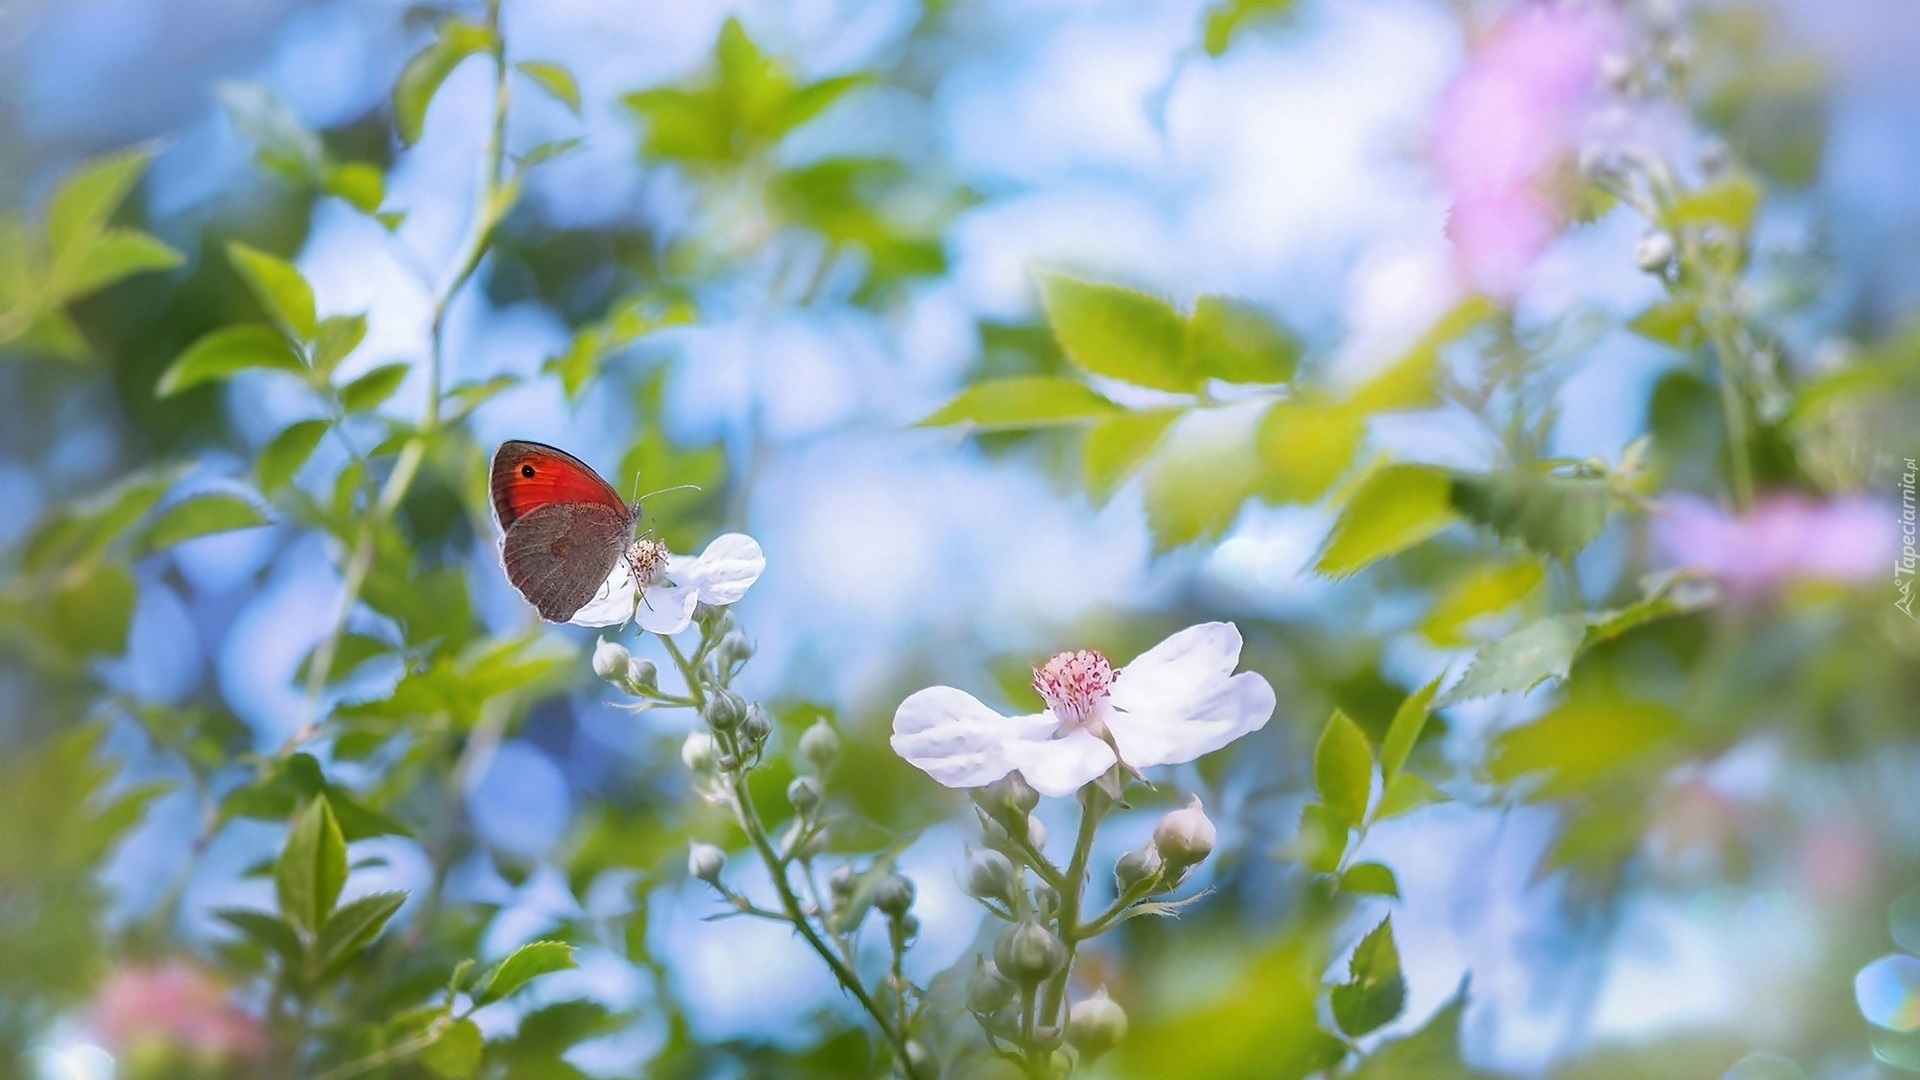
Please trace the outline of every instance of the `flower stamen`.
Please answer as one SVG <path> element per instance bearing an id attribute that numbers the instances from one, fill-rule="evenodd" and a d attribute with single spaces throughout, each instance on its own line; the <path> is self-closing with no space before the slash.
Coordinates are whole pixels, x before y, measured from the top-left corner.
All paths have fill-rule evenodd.
<path id="1" fill-rule="evenodd" d="M 1096 732 L 1104 727 L 1095 714 L 1110 695 L 1110 688 L 1120 675 L 1102 654 L 1091 650 L 1058 653 L 1042 666 L 1034 668 L 1033 686 L 1043 699 L 1060 726 L 1060 733 L 1083 727 Z"/>
<path id="2" fill-rule="evenodd" d="M 663 541 L 645 537 L 633 540 L 625 555 L 636 589 L 643 591 L 661 581 L 670 554 Z"/>

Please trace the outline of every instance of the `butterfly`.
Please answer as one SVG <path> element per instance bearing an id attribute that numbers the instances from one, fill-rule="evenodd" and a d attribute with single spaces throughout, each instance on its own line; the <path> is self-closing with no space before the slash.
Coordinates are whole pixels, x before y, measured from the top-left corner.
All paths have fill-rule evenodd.
<path id="1" fill-rule="evenodd" d="M 502 533 L 501 559 L 510 583 L 536 608 L 543 620 L 565 623 L 596 596 L 622 562 L 634 558 L 634 532 L 642 514 L 640 505 L 627 503 L 612 486 L 578 458 L 554 447 L 530 441 L 513 440 L 502 443 L 493 456 L 490 477 L 491 502 Z"/>

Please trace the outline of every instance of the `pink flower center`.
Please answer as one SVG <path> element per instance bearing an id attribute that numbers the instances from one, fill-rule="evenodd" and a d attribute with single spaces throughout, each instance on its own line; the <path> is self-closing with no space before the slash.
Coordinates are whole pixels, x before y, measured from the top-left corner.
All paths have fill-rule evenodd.
<path id="1" fill-rule="evenodd" d="M 643 537 L 633 541 L 626 553 L 626 558 L 636 589 L 644 590 L 656 584 L 662 579 L 670 553 L 663 541 Z"/>
<path id="2" fill-rule="evenodd" d="M 1091 650 L 1058 653 L 1043 666 L 1034 669 L 1033 685 L 1063 728 L 1083 725 L 1109 696 L 1111 687 L 1119 675 L 1103 655 Z"/>

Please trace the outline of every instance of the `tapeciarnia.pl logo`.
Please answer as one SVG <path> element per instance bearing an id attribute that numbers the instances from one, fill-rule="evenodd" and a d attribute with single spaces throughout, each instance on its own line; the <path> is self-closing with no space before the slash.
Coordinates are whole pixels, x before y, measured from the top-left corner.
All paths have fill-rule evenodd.
<path id="1" fill-rule="evenodd" d="M 1915 486 L 1917 469 L 1915 459 L 1908 458 L 1904 460 L 1904 471 L 1901 476 L 1901 553 L 1895 564 L 1896 607 L 1911 618 L 1915 618 L 1913 589 L 1916 570 L 1916 517 Z"/>

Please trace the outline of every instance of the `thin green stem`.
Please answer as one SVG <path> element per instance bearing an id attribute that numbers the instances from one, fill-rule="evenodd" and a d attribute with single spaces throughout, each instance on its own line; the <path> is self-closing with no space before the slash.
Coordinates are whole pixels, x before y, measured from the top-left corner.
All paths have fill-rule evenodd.
<path id="1" fill-rule="evenodd" d="M 1741 357 L 1723 313 L 1715 311 L 1708 314 L 1706 320 L 1718 361 L 1718 381 L 1726 424 L 1730 474 L 1737 508 L 1744 511 L 1750 508 L 1754 502 L 1755 486 L 1752 472 L 1746 411 L 1736 374 L 1739 370 Z"/>

